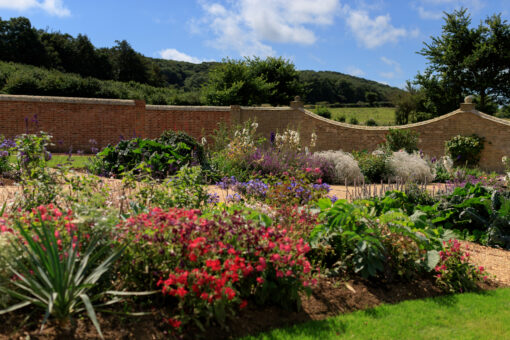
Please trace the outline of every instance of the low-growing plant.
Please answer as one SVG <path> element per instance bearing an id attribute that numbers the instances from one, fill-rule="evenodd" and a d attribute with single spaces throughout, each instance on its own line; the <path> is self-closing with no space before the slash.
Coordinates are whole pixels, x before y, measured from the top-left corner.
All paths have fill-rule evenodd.
<path id="1" fill-rule="evenodd" d="M 330 162 L 334 165 L 334 170 L 333 175 L 331 179 L 330 184 L 351 184 L 355 182 L 360 183 L 362 182 L 363 176 L 357 162 L 351 154 L 344 152 L 340 150 L 331 150 L 327 151 L 316 152 L 314 155 L 319 157 L 325 159 Z"/>
<path id="2" fill-rule="evenodd" d="M 431 183 L 435 177 L 435 169 L 426 159 L 416 152 L 411 154 L 403 150 L 394 152 L 388 157 L 387 164 L 393 176 L 405 182 L 426 183 Z"/>
<path id="3" fill-rule="evenodd" d="M 150 287 L 158 286 L 163 294 L 172 296 L 176 302 L 174 313 L 168 321 L 175 328 L 181 329 L 193 322 L 201 329 L 214 320 L 224 327 L 227 318 L 237 310 L 246 307 L 250 300 L 260 304 L 275 304 L 295 308 L 299 303 L 299 291 L 314 283 L 311 273 L 312 268 L 305 255 L 309 250 L 308 244 L 302 239 L 292 239 L 287 234 L 292 231 L 279 226 L 264 226 L 252 221 L 246 220 L 240 212 L 229 213 L 228 211 L 219 212 L 202 219 L 198 210 L 171 209 L 167 211 L 156 208 L 147 213 L 130 218 L 118 226 L 117 241 L 121 244 L 128 244 L 122 263 L 121 273 L 125 276 L 125 283 Z"/>
<path id="4" fill-rule="evenodd" d="M 359 123 L 358 119 L 354 117 L 351 117 L 349 120 L 349 124 L 356 125 L 360 124 Z"/>
<path id="5" fill-rule="evenodd" d="M 481 153 L 484 147 L 484 143 L 485 139 L 475 134 L 467 136 L 458 135 L 449 140 L 445 142 L 445 153 L 451 157 L 454 161 L 455 166 L 456 165 L 473 166 L 477 165 L 480 159 Z"/>
<path id="6" fill-rule="evenodd" d="M 485 273 L 484 267 L 478 267 L 470 263 L 470 255 L 468 251 L 464 252 L 461 248 L 460 242 L 454 239 L 450 239 L 448 242 L 444 242 L 444 249 L 439 252 L 440 260 L 435 269 L 436 275 L 435 275 L 437 284 L 444 290 L 448 292 L 453 293 L 472 291 L 479 289 L 477 284 L 487 279 L 487 275 Z"/>
<path id="7" fill-rule="evenodd" d="M 365 122 L 366 127 L 367 126 L 378 126 L 377 122 L 372 118 L 371 118 L 369 119 Z"/>
<path id="8" fill-rule="evenodd" d="M 334 120 L 340 122 L 344 122 L 346 121 L 346 117 L 345 115 L 342 115 L 335 117 Z"/>
<path id="9" fill-rule="evenodd" d="M 376 152 L 370 153 L 364 151 L 360 152 L 353 152 L 353 156 L 358 162 L 359 167 L 365 179 L 373 183 L 377 183 L 390 177 L 391 175 L 391 171 L 388 166 L 387 161 L 388 155 L 384 152 L 378 149 Z"/>
<path id="10" fill-rule="evenodd" d="M 211 202 L 211 196 L 208 192 L 204 180 L 201 167 L 197 166 L 193 167 L 184 166 L 174 175 L 163 180 L 162 183 L 150 179 L 142 183 L 142 188 L 136 194 L 135 198 L 143 207 L 159 207 L 163 209 L 173 207 L 193 209 L 197 209 L 202 208 L 206 205 Z"/>
<path id="11" fill-rule="evenodd" d="M 190 155 L 190 161 L 191 165 L 199 165 L 204 168 L 208 168 L 208 162 L 203 145 L 183 131 L 179 131 L 167 130 L 156 140 L 165 145 L 173 146 L 177 150 L 179 150 L 183 152 L 182 156 L 187 156 L 188 152 Z M 181 143 L 185 144 L 188 148 L 182 148 Z"/>
<path id="12" fill-rule="evenodd" d="M 11 312 L 30 305 L 40 308 L 45 312 L 41 329 L 50 317 L 54 317 L 60 324 L 67 324 L 74 315 L 86 311 L 102 339 L 102 335 L 92 302 L 100 302 L 104 306 L 103 296 L 114 292 L 99 292 L 94 290 L 102 277 L 110 268 L 121 252 L 121 248 L 111 251 L 110 245 L 99 245 L 98 239 L 94 238 L 87 239 L 86 245 L 82 243 L 85 235 L 80 235 L 75 225 L 71 222 L 72 213 L 63 214 L 57 209 L 51 206 L 47 207 L 42 206 L 20 219 L 15 219 L 6 226 L 1 226 L 14 234 L 11 239 L 13 243 L 11 247 L 15 256 L 1 259 L 6 263 L 12 277 L 9 284 L 0 285 L 0 291 L 11 296 L 20 302 L 0 312 L 0 314 Z"/>
<path id="13" fill-rule="evenodd" d="M 136 168 L 143 162 L 147 164 L 151 169 L 151 176 L 159 178 L 163 178 L 174 173 L 183 166 L 192 162 L 192 150 L 184 143 L 179 143 L 175 146 L 170 144 L 164 144 L 156 140 L 137 138 L 129 140 L 123 140 L 114 146 L 110 145 L 106 147 L 96 155 L 91 162 L 89 169 L 92 173 L 103 175 L 120 175 Z"/>
<path id="14" fill-rule="evenodd" d="M 432 255 L 429 260 L 429 254 L 438 248 L 439 231 L 430 228 L 423 214 L 410 217 L 398 210 L 390 210 L 378 216 L 373 201 L 359 201 L 351 204 L 344 200 L 338 200 L 334 203 L 327 199 L 317 202 L 324 222 L 313 230 L 310 236 L 310 241 L 313 251 L 313 255 L 334 274 L 338 274 L 344 271 L 350 271 L 365 277 L 380 277 L 390 280 L 394 277 L 409 278 L 421 273 L 431 268 L 435 265 Z"/>
<path id="15" fill-rule="evenodd" d="M 327 107 L 323 106 L 316 106 L 316 108 L 315 113 L 320 116 L 324 118 L 331 119 L 331 112 Z"/>

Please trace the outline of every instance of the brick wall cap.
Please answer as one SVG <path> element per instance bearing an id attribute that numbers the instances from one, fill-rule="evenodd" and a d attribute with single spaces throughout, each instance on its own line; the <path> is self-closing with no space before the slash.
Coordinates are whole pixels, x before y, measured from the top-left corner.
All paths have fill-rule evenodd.
<path id="1" fill-rule="evenodd" d="M 78 104 L 88 104 L 111 105 L 118 105 L 135 106 L 135 100 L 113 99 L 84 98 L 78 97 L 67 97 L 45 96 L 18 95 L 0 94 L 0 101 L 8 101 L 31 102 L 63 103 Z"/>
<path id="2" fill-rule="evenodd" d="M 449 118 L 458 114 L 472 114 L 484 119 L 507 126 L 510 126 L 510 121 L 492 116 L 475 110 L 471 111 L 463 111 L 459 109 L 444 115 L 427 120 L 421 122 L 403 125 L 389 126 L 368 126 L 356 125 L 345 123 L 339 122 L 329 119 L 322 117 L 312 112 L 305 109 L 298 109 L 304 113 L 304 114 L 316 119 L 329 123 L 333 125 L 354 129 L 360 130 L 383 131 L 387 131 L 390 129 L 405 129 L 422 126 L 426 125 Z"/>
<path id="3" fill-rule="evenodd" d="M 158 111 L 159 110 L 183 111 L 230 111 L 230 106 L 186 106 L 164 105 L 146 105 L 146 110 Z"/>

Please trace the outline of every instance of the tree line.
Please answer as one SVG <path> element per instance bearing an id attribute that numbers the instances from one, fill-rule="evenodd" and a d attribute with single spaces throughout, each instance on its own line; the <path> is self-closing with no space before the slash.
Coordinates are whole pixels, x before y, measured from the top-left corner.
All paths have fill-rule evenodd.
<path id="1" fill-rule="evenodd" d="M 13 73 L 0 75 L 0 82 L 3 86 L 2 92 L 17 93 L 24 91 L 28 94 L 39 94 L 58 93 L 62 95 L 89 96 L 125 98 L 138 95 L 149 102 L 174 104 L 255 105 L 266 103 L 274 105 L 287 105 L 294 96 L 299 95 L 308 103 L 343 104 L 365 102 L 371 103 L 387 101 L 400 90 L 379 83 L 334 72 L 297 71 L 293 63 L 281 58 L 248 58 L 240 60 L 227 59 L 221 62 L 209 62 L 197 64 L 146 57 L 135 51 L 126 40 L 116 41 L 112 48 L 96 48 L 86 35 L 72 36 L 64 33 L 39 30 L 33 27 L 27 18 L 19 17 L 0 21 L 0 61 L 36 66 L 43 69 L 25 68 L 20 65 L 15 66 L 22 73 L 13 78 Z M 47 70 L 53 80 L 59 79 L 66 84 L 59 85 L 37 79 Z M 107 81 L 130 83 L 134 82 L 140 85 L 129 85 L 115 84 Z M 12 63 L 10 67 L 4 65 L 2 69 L 12 69 Z M 156 90 L 163 87 L 167 90 Z"/>

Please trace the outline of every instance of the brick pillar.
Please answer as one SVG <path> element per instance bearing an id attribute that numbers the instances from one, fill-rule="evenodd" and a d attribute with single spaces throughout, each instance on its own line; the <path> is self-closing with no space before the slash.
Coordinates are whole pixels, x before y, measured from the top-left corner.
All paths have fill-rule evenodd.
<path id="1" fill-rule="evenodd" d="M 146 122 L 146 102 L 143 100 L 134 100 L 135 104 L 135 112 L 136 116 L 134 124 L 135 132 L 136 135 L 142 138 L 147 138 L 148 132 L 147 134 L 145 122 Z"/>
<path id="2" fill-rule="evenodd" d="M 466 96 L 463 103 L 460 104 L 460 110 L 463 111 L 475 111 L 475 104 L 471 101 L 473 100 L 473 96 Z"/>
<path id="3" fill-rule="evenodd" d="M 291 108 L 296 109 L 302 109 L 304 107 L 304 103 L 303 102 L 299 96 L 296 96 L 294 100 L 295 101 L 291 101 L 290 106 Z"/>

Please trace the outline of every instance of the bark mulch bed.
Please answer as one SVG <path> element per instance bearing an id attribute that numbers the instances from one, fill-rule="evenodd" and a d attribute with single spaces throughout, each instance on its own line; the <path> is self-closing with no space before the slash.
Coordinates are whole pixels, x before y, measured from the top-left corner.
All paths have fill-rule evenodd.
<path id="1" fill-rule="evenodd" d="M 201 337 L 199 332 L 188 334 L 185 338 L 224 339 L 231 339 L 250 334 L 255 334 L 265 331 L 311 320 L 319 320 L 345 313 L 372 308 L 382 303 L 397 303 L 405 300 L 416 299 L 438 296 L 442 294 L 431 279 L 426 279 L 410 282 L 394 283 L 390 285 L 373 284 L 363 280 L 337 281 L 330 279 L 322 278 L 309 297 L 302 295 L 302 310 L 298 312 L 283 310 L 277 307 L 258 308 L 251 304 L 233 320 L 229 322 L 230 327 L 228 331 L 218 328 L 210 328 Z M 49 323 L 42 332 L 39 332 L 39 324 L 34 321 L 28 323 L 24 320 L 28 314 L 18 314 L 0 316 L 0 340 L 9 339 L 95 339 L 99 338 L 97 332 L 88 318 L 84 316 L 77 320 L 72 332 L 64 327 L 59 327 L 53 323 Z M 157 315 L 134 318 L 118 316 L 107 314 L 97 314 L 105 339 L 164 339 L 173 337 L 166 331 L 170 327 L 161 320 L 161 316 Z M 492 289 L 502 285 L 495 282 L 484 284 L 483 289 Z M 39 310 L 31 319 L 40 321 L 42 316 Z"/>

